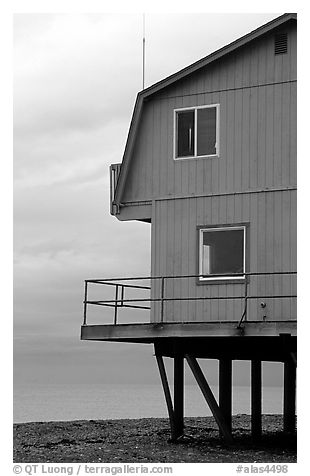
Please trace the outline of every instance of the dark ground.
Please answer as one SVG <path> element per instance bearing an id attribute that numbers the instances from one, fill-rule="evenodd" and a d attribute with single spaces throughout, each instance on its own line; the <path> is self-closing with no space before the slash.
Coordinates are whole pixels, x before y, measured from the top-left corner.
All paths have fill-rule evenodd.
<path id="1" fill-rule="evenodd" d="M 198 463 L 219 462 L 217 463 L 250 462 L 279 463 L 296 462 L 296 435 L 285 435 L 282 430 L 282 417 L 278 415 L 263 416 L 263 436 L 261 442 L 255 444 L 251 441 L 250 428 L 250 417 L 246 415 L 235 415 L 233 419 L 233 429 L 234 445 L 228 448 L 219 436 L 217 425 L 212 417 L 185 418 L 185 438 L 177 443 L 168 442 L 170 435 L 168 419 L 150 418 L 131 420 L 100 420 L 61 422 L 23 423 L 14 425 L 14 462 L 22 463 L 27 462 L 38 463 L 54 462 L 115 463 L 119 462 L 148 463 Z"/>

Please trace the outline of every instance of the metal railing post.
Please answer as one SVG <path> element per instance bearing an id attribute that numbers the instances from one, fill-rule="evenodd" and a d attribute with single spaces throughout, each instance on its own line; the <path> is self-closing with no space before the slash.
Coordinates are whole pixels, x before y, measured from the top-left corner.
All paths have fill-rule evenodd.
<path id="1" fill-rule="evenodd" d="M 121 306 L 124 306 L 124 301 L 123 303 L 124 299 L 124 289 L 125 289 L 124 285 L 121 285 Z"/>
<path id="2" fill-rule="evenodd" d="M 240 328 L 242 323 L 242 322 L 247 320 L 247 310 L 248 292 L 248 279 L 246 275 L 245 277 L 245 281 L 244 298 L 244 310 L 238 325 L 237 328 Z"/>
<path id="3" fill-rule="evenodd" d="M 84 290 L 84 315 L 83 324 L 85 327 L 87 320 L 87 297 L 88 287 L 88 283 L 89 282 L 85 281 Z"/>
<path id="4" fill-rule="evenodd" d="M 164 302 L 165 284 L 165 277 L 162 277 L 161 280 L 161 320 L 162 324 L 164 320 Z"/>
<path id="5" fill-rule="evenodd" d="M 117 323 L 117 319 L 118 303 L 118 293 L 119 285 L 117 284 L 114 286 L 116 287 L 115 292 L 115 304 L 114 321 L 114 325 L 118 324 Z"/>
<path id="6" fill-rule="evenodd" d="M 246 275 L 245 277 L 245 295 L 244 293 L 245 300 L 244 315 L 244 319 L 246 322 L 247 318 L 247 310 L 248 294 L 248 279 Z"/>

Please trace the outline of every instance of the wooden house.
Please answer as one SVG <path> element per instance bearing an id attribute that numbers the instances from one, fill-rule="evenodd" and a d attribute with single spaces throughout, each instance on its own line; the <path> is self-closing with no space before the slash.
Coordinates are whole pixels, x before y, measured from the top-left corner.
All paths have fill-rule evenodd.
<path id="1" fill-rule="evenodd" d="M 123 295 L 129 286 L 139 288 L 138 280 L 87 280 L 85 289 L 84 318 L 81 334 L 82 339 L 150 343 L 154 346 L 167 403 L 173 439 L 183 433 L 183 366 L 186 359 L 226 439 L 231 439 L 231 368 L 233 359 L 243 359 L 252 361 L 252 431 L 257 437 L 261 431 L 261 361 L 284 361 L 284 430 L 294 431 L 295 422 L 296 324 L 296 95 L 297 20 L 295 14 L 284 14 L 241 38 L 140 92 L 137 97 L 122 163 L 111 165 L 111 212 L 119 221 L 140 220 L 151 224 L 151 274 L 148 287 L 140 284 L 141 290 L 149 287 L 150 319 L 148 323 L 117 324 L 117 313 L 120 307 L 146 307 L 147 298 L 127 299 Z M 215 400 L 197 361 L 197 357 L 219 359 L 219 403 Z M 86 309 L 91 304 L 112 306 L 115 312 L 113 324 L 92 325 L 86 321 Z M 87 294 L 89 285 L 95 283 L 112 285 L 116 292 L 113 300 L 90 301 Z M 163 357 L 174 358 L 174 404 L 171 397 Z"/>

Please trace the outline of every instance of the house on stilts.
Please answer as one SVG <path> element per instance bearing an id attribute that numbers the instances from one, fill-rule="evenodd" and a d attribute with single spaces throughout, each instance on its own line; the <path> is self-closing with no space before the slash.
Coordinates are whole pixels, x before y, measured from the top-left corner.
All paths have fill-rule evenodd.
<path id="1" fill-rule="evenodd" d="M 122 162 L 110 166 L 111 190 L 111 214 L 121 221 L 138 220 L 151 224 L 151 276 L 85 280 L 84 320 L 81 330 L 81 339 L 85 340 L 148 343 L 153 345 L 169 414 L 172 438 L 176 439 L 184 433 L 184 361 L 188 364 L 226 441 L 231 442 L 232 388 L 232 361 L 237 360 L 251 361 L 251 416 L 253 437 L 261 435 L 262 391 L 262 361 L 284 362 L 283 431 L 295 432 L 296 344 L 297 311 L 296 300 L 296 94 L 297 14 L 284 14 L 226 46 L 138 93 Z M 219 399 L 215 398 L 197 359 L 219 359 Z M 112 323 L 89 323 L 88 309 L 94 306 L 112 308 Z M 165 356 L 174 360 L 174 390 L 172 399 L 165 367 Z M 113 296 L 90 299 L 92 287 L 112 290 Z M 133 323 L 119 323 L 119 314 L 134 309 L 137 315 Z M 139 323 L 139 308 L 149 310 L 149 322 Z"/>

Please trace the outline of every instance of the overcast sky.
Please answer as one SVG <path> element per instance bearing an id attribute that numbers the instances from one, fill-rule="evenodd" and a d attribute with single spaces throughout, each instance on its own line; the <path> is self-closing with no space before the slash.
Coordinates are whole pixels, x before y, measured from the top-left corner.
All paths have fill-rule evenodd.
<path id="1" fill-rule="evenodd" d="M 14 23 L 14 322 L 15 377 L 18 384 L 28 381 L 35 383 L 88 382 L 99 379 L 105 382 L 142 380 L 156 382 L 158 378 L 151 347 L 141 345 L 80 342 L 79 336 L 82 319 L 83 279 L 150 274 L 150 225 L 137 222 L 119 222 L 109 214 L 109 186 L 108 165 L 121 161 L 136 95 L 142 86 L 142 14 L 131 15 L 111 14 L 16 14 Z M 146 87 L 210 53 L 281 14 L 207 14 L 146 15 Z M 112 315 L 103 315 L 103 321 L 111 323 Z"/>

